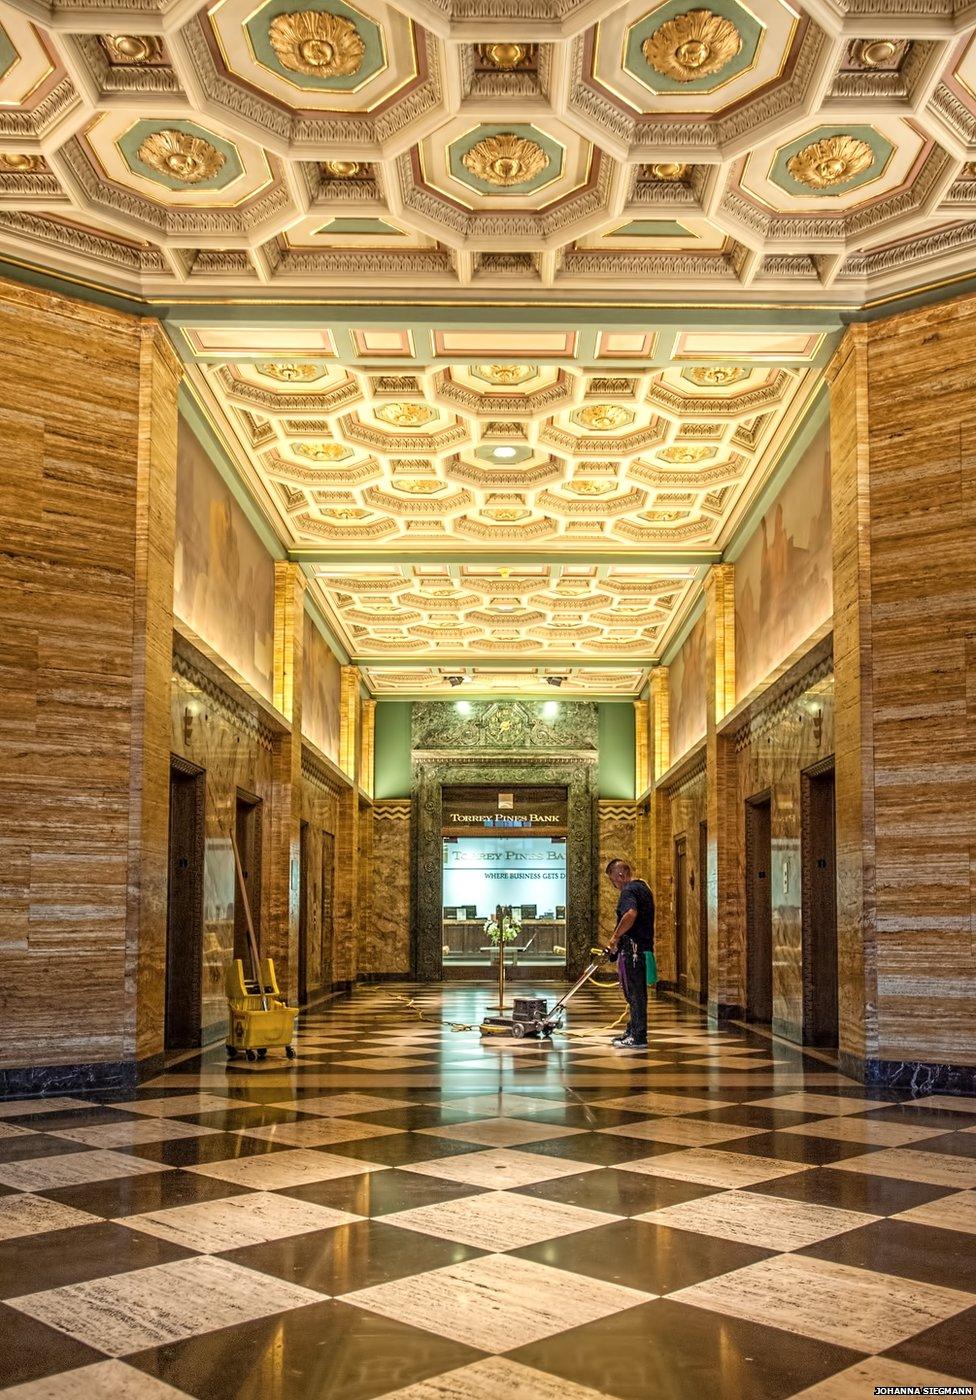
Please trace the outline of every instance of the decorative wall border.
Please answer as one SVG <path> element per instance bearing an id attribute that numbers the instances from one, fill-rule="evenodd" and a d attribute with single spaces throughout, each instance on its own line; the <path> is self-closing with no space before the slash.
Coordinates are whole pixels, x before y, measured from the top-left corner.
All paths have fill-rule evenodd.
<path id="1" fill-rule="evenodd" d="M 183 636 L 174 631 L 172 667 L 173 675 L 189 683 L 201 692 L 231 725 L 252 737 L 263 747 L 272 753 L 286 729 L 283 724 L 278 725 L 262 711 L 257 702 L 240 689 L 230 678 L 225 676 Z"/>
<path id="2" fill-rule="evenodd" d="M 352 788 L 351 783 L 337 772 L 328 767 L 323 759 L 307 742 L 303 740 L 301 756 L 301 769 L 302 777 L 317 784 L 333 796 L 341 797 Z"/>

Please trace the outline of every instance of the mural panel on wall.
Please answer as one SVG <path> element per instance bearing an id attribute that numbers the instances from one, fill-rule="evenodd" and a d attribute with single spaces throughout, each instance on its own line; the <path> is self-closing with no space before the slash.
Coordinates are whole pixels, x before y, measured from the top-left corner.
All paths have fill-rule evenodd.
<path id="1" fill-rule="evenodd" d="M 501 752 L 527 749 L 596 751 L 598 744 L 598 710 L 595 703 L 583 701 L 564 702 L 499 700 L 459 702 L 464 708 L 450 702 L 416 702 L 412 711 L 412 749 L 421 751 L 432 750 L 460 751 L 477 750 Z"/>
<path id="2" fill-rule="evenodd" d="M 765 513 L 735 565 L 736 700 L 741 700 L 832 615 L 832 563 L 829 440 L 826 426 L 818 432 L 770 509 Z"/>
<path id="3" fill-rule="evenodd" d="M 684 643 L 672 661 L 669 670 L 669 686 L 671 762 L 675 761 L 695 745 L 706 733 L 706 703 L 705 619 L 703 614 L 694 625 Z"/>
<path id="4" fill-rule="evenodd" d="M 339 759 L 340 663 L 307 612 L 304 616 L 304 654 L 302 720 L 302 733 L 323 753 L 335 762 Z"/>
<path id="5" fill-rule="evenodd" d="M 263 697 L 272 698 L 274 603 L 274 569 L 273 560 L 193 433 L 181 421 L 179 435 L 176 538 L 174 569 L 174 613 Z"/>

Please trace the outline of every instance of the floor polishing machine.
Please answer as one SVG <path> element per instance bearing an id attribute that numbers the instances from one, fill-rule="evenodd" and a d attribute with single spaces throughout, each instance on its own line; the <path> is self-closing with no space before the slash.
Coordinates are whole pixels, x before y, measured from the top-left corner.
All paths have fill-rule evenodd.
<path id="1" fill-rule="evenodd" d="M 479 1027 L 481 1037 L 506 1036 L 521 1039 L 527 1037 L 550 1038 L 554 1030 L 562 1028 L 562 1013 L 570 999 L 598 972 L 605 961 L 615 961 L 615 955 L 606 949 L 591 950 L 597 954 L 574 984 L 549 1009 L 547 999 L 532 997 L 514 997 L 512 1015 L 486 1015 Z"/>

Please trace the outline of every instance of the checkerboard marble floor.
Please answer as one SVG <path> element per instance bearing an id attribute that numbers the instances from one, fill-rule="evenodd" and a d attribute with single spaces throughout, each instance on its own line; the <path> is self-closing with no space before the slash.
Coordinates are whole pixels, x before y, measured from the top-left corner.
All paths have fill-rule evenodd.
<path id="1" fill-rule="evenodd" d="M 363 989 L 302 1016 L 297 1060 L 225 1064 L 221 1046 L 183 1059 L 132 1099 L 65 1098 L 0 1103 L 0 1385 L 15 1400 L 499 1400 L 701 1400 L 862 1400 L 878 1386 L 971 1386 L 976 1378 L 976 1099 L 866 1092 L 827 1061 L 739 1027 L 717 1030 L 689 1005 L 653 1000 L 647 1053 L 614 1052 L 606 1026 L 620 1010 L 615 993 L 591 989 L 572 1002 L 567 1030 L 550 1043 L 482 1040 L 469 1028 L 492 996 L 486 986 Z"/>

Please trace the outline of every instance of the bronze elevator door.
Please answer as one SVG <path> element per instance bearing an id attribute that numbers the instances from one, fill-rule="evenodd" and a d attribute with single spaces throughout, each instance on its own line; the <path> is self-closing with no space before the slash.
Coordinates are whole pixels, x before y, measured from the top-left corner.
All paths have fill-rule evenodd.
<path id="1" fill-rule="evenodd" d="M 771 887 L 771 807 L 769 795 L 765 794 L 747 800 L 745 807 L 746 851 L 746 916 L 747 935 L 746 958 L 746 1019 L 769 1024 L 772 1018 L 772 910 Z"/>
<path id="2" fill-rule="evenodd" d="M 194 1048 L 201 1043 L 201 996 L 203 944 L 204 836 L 204 771 L 182 759 L 173 759 L 170 781 L 169 846 L 164 1039 L 166 1051 Z"/>
<path id="3" fill-rule="evenodd" d="M 684 992 L 687 987 L 687 856 L 686 838 L 680 837 L 675 840 L 674 861 L 674 906 L 675 928 L 675 977 L 678 990 Z"/>
<path id="4" fill-rule="evenodd" d="M 235 834 L 252 919 L 259 950 L 261 946 L 260 926 L 261 896 L 262 800 L 238 789 L 236 801 Z M 245 976 L 250 977 L 251 969 L 246 916 L 238 880 L 235 876 L 234 923 L 234 957 L 243 961 Z"/>
<path id="5" fill-rule="evenodd" d="M 836 878 L 834 769 L 829 768 L 804 774 L 802 845 L 803 900 L 804 1042 L 834 1048 L 838 1042 Z"/>

